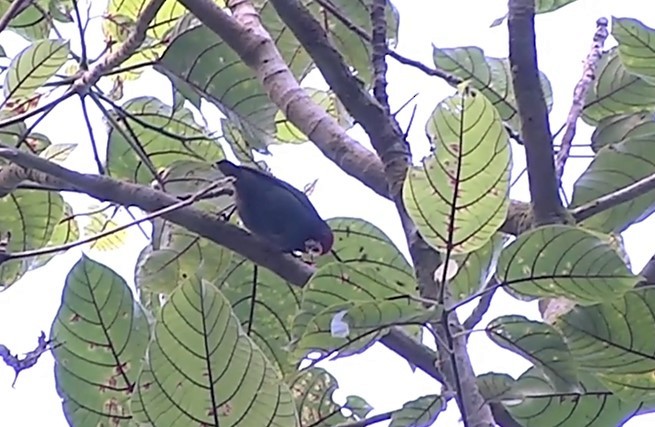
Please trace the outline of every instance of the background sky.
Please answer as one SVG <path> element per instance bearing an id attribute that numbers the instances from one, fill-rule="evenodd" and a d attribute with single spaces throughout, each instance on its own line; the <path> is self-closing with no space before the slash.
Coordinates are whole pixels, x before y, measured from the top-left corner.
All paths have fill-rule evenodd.
<path id="1" fill-rule="evenodd" d="M 634 17 L 655 28 L 655 18 L 647 0 L 580 0 L 556 12 L 537 17 L 539 65 L 551 81 L 555 102 L 550 121 L 554 132 L 562 125 L 568 112 L 574 87 L 581 75 L 582 63 L 591 45 L 596 19 L 602 16 Z M 506 0 L 395 0 L 400 16 L 399 53 L 431 65 L 432 44 L 442 47 L 480 46 L 489 56 L 508 56 L 506 25 L 489 29 L 490 22 L 506 13 Z M 299 188 L 316 179 L 317 183 L 311 199 L 323 217 L 349 216 L 362 218 L 381 227 L 406 254 L 403 232 L 393 206 L 341 171 L 311 144 L 299 146 L 281 146 L 270 148 L 274 156 L 265 159 L 275 174 Z M 44 267 L 27 274 L 18 282 L 0 295 L 0 341 L 15 353 L 33 350 L 40 331 L 48 331 L 59 304 L 66 274 L 79 257 L 81 249 L 76 249 L 56 258 Z M 412 373 L 406 361 L 377 343 L 365 354 L 322 364 L 339 380 L 338 401 L 351 393 L 362 396 L 379 412 L 397 409 L 408 400 L 440 391 L 438 384 L 421 372 Z M 37 425 L 66 426 L 59 398 L 55 391 L 52 356 L 48 353 L 41 357 L 37 365 L 21 374 L 14 389 L 10 387 L 14 376 L 12 368 L 0 365 L 0 425 L 18 427 Z M 416 160 L 427 154 L 428 142 L 424 130 L 425 120 L 440 100 L 454 93 L 453 89 L 437 79 L 389 59 L 388 90 L 393 111 L 417 92 L 419 106 L 409 138 Z M 89 141 L 79 100 L 73 97 L 57 108 L 37 127 L 37 131 L 47 134 L 53 143 L 80 143 L 66 165 L 81 171 L 94 171 Z M 519 376 L 529 365 L 525 360 L 491 343 L 483 332 L 473 332 L 469 344 L 473 366 L 478 374 L 493 371 Z M 112 252 L 85 251 L 94 259 L 109 266 L 133 284 L 135 258 L 147 241 L 138 231 L 132 232 L 128 246 Z M 655 221 L 651 217 L 623 233 L 634 271 L 638 273 L 655 251 L 655 239 L 643 239 L 655 231 Z M 125 98 L 157 95 L 163 102 L 172 103 L 167 80 L 149 71 L 139 81 L 125 83 Z M 481 331 L 488 321 L 498 316 L 511 313 L 539 319 L 536 304 L 519 302 L 498 291 L 489 312 L 478 327 Z M 87 31 L 91 58 L 99 53 L 103 46 L 100 24 L 104 2 L 95 1 L 91 13 L 93 20 Z M 565 187 L 569 196 L 574 181 L 585 168 L 589 159 L 569 159 L 565 176 Z M 11 57 L 28 45 L 24 40 L 6 31 L 0 35 L 0 43 Z M 96 139 L 103 147 L 106 140 L 106 129 L 97 110 L 91 106 L 90 113 Z M 530 200 L 525 176 L 512 190 L 512 198 Z M 446 427 L 458 425 L 458 413 L 451 409 L 434 425 Z M 216 107 L 208 105 L 202 109 L 215 131 L 220 128 Z M 588 144 L 592 129 L 579 123 L 575 144 Z M 627 427 L 654 425 L 655 415 L 646 415 L 628 422 Z M 524 152 L 517 148 L 514 155 L 514 177 L 524 168 Z M 66 195 L 67 200 L 84 210 L 90 199 L 84 196 Z M 61 32 L 73 40 L 72 48 L 79 49 L 76 30 L 72 27 Z M 359 129 L 352 129 L 351 135 L 368 145 L 366 135 Z M 404 127 L 411 112 L 410 107 L 398 116 Z M 576 148 L 574 154 L 591 152 L 583 148 Z M 466 316 L 471 307 L 464 307 L 459 316 Z M 610 36 L 605 48 L 616 44 Z M 320 85 L 320 79 L 313 79 L 313 84 Z"/>

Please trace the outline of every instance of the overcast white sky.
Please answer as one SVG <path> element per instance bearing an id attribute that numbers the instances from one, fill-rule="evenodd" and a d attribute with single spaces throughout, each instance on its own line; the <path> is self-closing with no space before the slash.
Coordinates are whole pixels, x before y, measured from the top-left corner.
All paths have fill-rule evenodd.
<path id="1" fill-rule="evenodd" d="M 399 51 L 406 56 L 431 64 L 431 43 L 440 47 L 481 46 L 489 56 L 507 56 L 507 27 L 488 28 L 491 21 L 505 13 L 506 0 L 395 0 L 401 15 Z M 580 75 L 582 61 L 588 51 L 598 16 L 634 16 L 650 26 L 655 26 L 655 19 L 646 0 L 579 0 L 557 12 L 537 18 L 538 43 L 540 68 L 548 75 L 554 90 L 555 106 L 550 120 L 555 131 L 563 122 L 569 108 L 572 90 Z M 323 217 L 346 216 L 361 217 L 379 226 L 404 250 L 402 231 L 392 205 L 343 173 L 310 144 L 299 146 L 276 147 L 271 150 L 275 156 L 266 160 L 276 175 L 300 188 L 318 177 L 318 184 L 311 198 Z M 41 330 L 48 331 L 59 304 L 64 278 L 79 256 L 80 250 L 74 250 L 36 271 L 30 273 L 0 296 L 0 342 L 15 352 L 30 351 Z M 377 345 L 365 354 L 324 364 L 337 378 L 341 387 L 338 397 L 354 394 L 364 397 L 379 412 L 396 409 L 409 399 L 438 392 L 437 384 L 421 372 L 412 373 L 404 361 L 381 345 Z M 11 388 L 14 372 L 0 364 L 0 425 L 20 427 L 33 425 L 66 426 L 59 399 L 55 391 L 52 358 L 46 353 L 35 367 L 20 374 L 15 390 Z M 390 60 L 389 90 L 392 107 L 398 107 L 418 91 L 420 106 L 410 138 L 416 158 L 426 154 L 428 145 L 422 125 L 438 101 L 454 92 L 438 80 Z M 56 109 L 37 129 L 49 136 L 54 143 L 81 143 L 67 166 L 87 171 L 92 167 L 88 140 L 78 99 L 73 99 Z M 497 371 L 519 376 L 528 366 L 525 360 L 490 343 L 483 333 L 474 333 L 470 341 L 473 365 L 478 373 Z M 646 220 L 624 233 L 634 270 L 638 272 L 655 251 L 655 239 L 643 239 L 644 233 L 653 235 L 655 220 Z M 137 233 L 128 248 L 108 253 L 90 252 L 90 256 L 112 268 L 132 284 L 136 257 L 146 241 Z M 142 95 L 155 95 L 170 103 L 167 81 L 149 72 L 136 84 L 128 81 L 125 92 L 126 98 Z M 503 314 L 513 313 L 539 318 L 534 304 L 519 303 L 500 293 L 484 322 Z M 6 32 L 0 35 L 0 43 L 11 56 L 26 46 L 24 41 Z M 573 159 L 568 162 L 566 182 L 570 192 L 573 181 L 586 167 L 587 160 Z M 97 112 L 91 108 L 96 136 L 104 144 L 104 127 Z M 450 411 L 434 425 L 446 427 L 457 425 L 458 417 L 454 411 Z M 523 179 L 513 190 L 512 197 L 528 200 L 527 180 Z M 631 427 L 653 425 L 655 414 L 633 420 L 625 425 Z M 582 124 L 578 128 L 577 143 L 587 142 L 592 131 Z M 515 174 L 523 169 L 523 152 L 515 151 Z M 87 34 L 100 35 L 100 20 L 96 19 Z M 100 38 L 92 46 L 91 56 L 101 50 Z M 364 142 L 365 136 L 361 131 L 354 130 L 352 135 Z M 214 110 L 208 107 L 209 117 L 218 125 Z M 66 31 L 63 36 L 76 38 L 75 31 Z M 96 17 L 101 10 L 100 1 L 94 7 Z M 406 124 L 409 110 L 399 117 Z"/>

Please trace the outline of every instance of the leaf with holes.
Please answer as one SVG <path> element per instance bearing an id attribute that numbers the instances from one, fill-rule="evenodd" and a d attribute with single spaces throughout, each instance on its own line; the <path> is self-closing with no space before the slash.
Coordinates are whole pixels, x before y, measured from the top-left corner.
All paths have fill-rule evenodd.
<path id="1" fill-rule="evenodd" d="M 546 377 L 556 390 L 563 392 L 579 392 L 578 385 L 577 366 L 562 335 L 553 327 L 545 323 L 530 320 L 523 316 L 510 315 L 499 317 L 491 321 L 486 329 L 487 334 L 491 340 L 501 347 L 519 354 L 541 369 Z"/>
<path id="2" fill-rule="evenodd" d="M 647 110 L 652 112 L 655 108 L 655 85 L 629 72 L 623 65 L 616 48 L 612 48 L 608 52 L 604 53 L 597 65 L 596 80 L 587 93 L 582 118 L 588 125 L 595 126 L 603 119 L 617 114 L 628 113 Z"/>
<path id="3" fill-rule="evenodd" d="M 529 427 L 555 426 L 562 427 L 615 427 L 621 425 L 640 410 L 648 410 L 648 405 L 634 401 L 623 401 L 590 375 L 582 373 L 580 386 L 582 390 L 580 394 L 559 393 L 538 370 L 532 367 L 515 380 L 507 374 L 489 373 L 478 376 L 478 385 L 481 393 L 487 401 L 499 403 L 520 426 Z"/>
<path id="4" fill-rule="evenodd" d="M 192 275 L 197 275 L 203 279 L 212 282 L 218 278 L 230 264 L 232 257 L 232 252 L 207 239 L 201 237 L 179 226 L 170 224 L 165 229 L 159 250 L 144 253 L 136 267 L 135 280 L 137 288 L 159 293 L 169 294 L 186 278 Z"/>
<path id="5" fill-rule="evenodd" d="M 290 387 L 296 403 L 297 411 L 300 415 L 301 426 L 324 427 L 333 427 L 341 425 L 347 422 L 355 422 L 354 417 L 347 417 L 341 412 L 342 407 L 333 401 L 333 394 L 338 388 L 338 382 L 329 372 L 322 368 L 316 367 L 311 367 L 297 373 L 290 381 Z"/>
<path id="6" fill-rule="evenodd" d="M 638 20 L 633 18 L 622 18 L 612 17 L 612 36 L 618 41 L 618 53 L 622 63 L 628 72 L 635 74 L 651 82 L 655 83 L 655 69 L 652 62 L 655 61 L 655 29 L 648 27 Z"/>
<path id="7" fill-rule="evenodd" d="M 561 225 L 539 227 L 521 235 L 502 252 L 498 263 L 497 274 L 505 289 L 518 299 L 530 300 L 540 297 L 549 297 L 562 296 L 576 301 L 580 304 L 589 305 L 618 298 L 637 284 L 640 279 L 631 273 L 616 251 L 607 243 L 594 234 L 577 227 Z"/>
<path id="8" fill-rule="evenodd" d="M 470 83 L 472 87 L 481 91 L 497 109 L 503 121 L 507 122 L 513 127 L 518 129 L 520 124 L 512 82 L 511 72 L 508 58 L 498 58 L 485 56 L 481 48 L 474 46 L 451 48 L 438 48 L 433 45 L 433 61 L 437 68 Z M 540 71 L 540 79 L 549 112 L 553 104 L 552 89 L 548 78 Z"/>
<path id="9" fill-rule="evenodd" d="M 450 97 L 439 103 L 428 122 L 426 131 L 432 142 L 435 153 L 423 160 L 420 166 L 412 167 L 407 176 L 403 190 L 403 198 L 409 214 L 416 224 L 422 236 L 439 251 L 451 254 L 465 254 L 481 248 L 489 241 L 505 220 L 509 206 L 509 181 L 511 165 L 511 154 L 508 136 L 503 126 L 497 111 L 489 101 L 480 93 L 465 89 L 461 93 Z"/>
<path id="10" fill-rule="evenodd" d="M 655 134 L 648 136 L 630 138 L 619 143 L 606 146 L 599 151 L 587 168 L 575 183 L 570 207 L 575 208 L 592 202 L 603 196 L 611 194 L 618 190 L 635 183 L 642 179 L 655 174 Z M 655 190 L 651 190 L 626 202 L 605 210 L 579 223 L 584 227 L 602 232 L 622 232 L 631 225 L 648 217 L 655 211 Z"/>
<path id="11" fill-rule="evenodd" d="M 105 425 L 127 426 L 131 423 L 129 403 L 149 340 L 148 322 L 140 306 L 136 303 L 126 282 L 112 270 L 83 255 L 68 274 L 62 294 L 61 305 L 53 322 L 50 335 L 59 345 L 52 350 L 55 361 L 55 379 L 58 393 L 63 400 L 64 413 L 70 425 Z"/>
<path id="12" fill-rule="evenodd" d="M 423 308 L 420 304 L 407 298 L 393 299 L 395 300 L 359 302 L 352 301 L 335 304 L 322 310 L 310 320 L 300 338 L 294 345 L 294 355 L 297 360 L 301 360 L 306 354 L 316 351 L 322 354 L 331 354 L 335 351 L 334 358 L 346 357 L 363 352 L 383 336 L 387 334 L 390 327 L 411 324 L 419 325 L 425 323 L 431 318 L 437 318 L 441 314 Z M 345 327 L 344 331 L 336 330 L 334 326 L 334 321 Z"/>
<path id="13" fill-rule="evenodd" d="M 396 298 L 417 293 L 414 288 L 408 289 L 387 278 L 383 270 L 378 270 L 370 266 L 364 265 L 340 263 L 330 263 L 319 268 L 304 288 L 300 311 L 293 320 L 292 334 L 295 339 L 302 336 L 313 318 L 328 308 L 338 304 L 354 302 L 381 301 L 391 298 Z"/>
<path id="14" fill-rule="evenodd" d="M 300 289 L 289 283 L 270 271 L 254 264 L 248 260 L 239 256 L 234 256 L 232 263 L 216 283 L 220 290 L 230 302 L 234 311 L 246 333 L 262 350 L 284 375 L 292 374 L 296 369 L 289 359 L 289 354 L 287 348 L 291 338 L 290 321 L 300 306 Z"/>
<path id="15" fill-rule="evenodd" d="M 433 425 L 440 413 L 446 409 L 446 401 L 439 395 L 434 394 L 430 395 L 426 395 L 405 403 L 401 409 L 393 412 L 389 427 L 428 427 Z"/>
<path id="16" fill-rule="evenodd" d="M 650 334 L 643 332 L 655 330 L 655 291 L 651 287 L 632 291 L 605 303 L 587 307 L 576 307 L 557 320 L 554 326 L 558 328 L 567 341 L 568 346 L 580 369 L 596 376 L 604 385 L 626 401 L 655 400 L 655 378 L 652 373 L 655 369 L 655 342 Z"/>
<path id="17" fill-rule="evenodd" d="M 10 253 L 26 251 L 42 248 L 49 242 L 57 225 L 64 215 L 64 204 L 62 196 L 56 192 L 48 192 L 24 190 L 17 190 L 0 199 L 0 239 L 5 238 L 7 233 L 11 234 L 7 248 Z M 10 260 L 0 265 L 0 289 L 10 286 L 26 272 L 30 265 L 30 259 Z"/>
<path id="18" fill-rule="evenodd" d="M 636 137 L 644 137 L 655 138 L 655 118 L 652 112 L 645 111 L 614 115 L 602 119 L 594 131 L 591 138 L 591 148 L 596 152 L 607 145 L 618 143 L 626 139 Z"/>
<path id="19" fill-rule="evenodd" d="M 168 167 L 173 161 L 192 160 L 213 163 L 225 157 L 217 139 L 208 137 L 205 129 L 196 123 L 192 112 L 187 109 L 175 111 L 154 97 L 137 97 L 123 104 L 122 109 L 125 113 L 113 110 L 112 114 L 119 120 L 121 132 L 112 128 L 109 133 L 107 153 L 107 168 L 111 176 L 149 185 L 154 178 L 139 155 L 125 137 L 138 144 L 155 168 Z"/>
<path id="20" fill-rule="evenodd" d="M 266 147 L 274 142 L 275 126 L 274 119 L 278 109 L 270 100 L 256 76 L 231 48 L 210 30 L 203 25 L 181 33 L 169 46 L 155 68 L 166 75 L 173 75 L 192 86 L 218 107 L 220 111 L 242 131 L 250 148 L 265 152 Z"/>
<path id="21" fill-rule="evenodd" d="M 227 299 L 217 288 L 195 276 L 191 276 L 171 295 L 168 303 L 163 306 L 154 328 L 154 336 L 147 353 L 145 365 L 132 400 L 132 408 L 136 421 L 158 427 L 181 427 L 193 424 L 230 427 L 239 425 L 293 427 L 299 425 L 290 389 L 281 380 L 279 372 L 242 328 Z"/>
<path id="22" fill-rule="evenodd" d="M 45 39 L 35 42 L 16 55 L 12 60 L 6 73 L 3 88 L 3 93 L 6 98 L 14 100 L 23 100 L 35 94 L 66 62 L 70 53 L 69 41 Z"/>

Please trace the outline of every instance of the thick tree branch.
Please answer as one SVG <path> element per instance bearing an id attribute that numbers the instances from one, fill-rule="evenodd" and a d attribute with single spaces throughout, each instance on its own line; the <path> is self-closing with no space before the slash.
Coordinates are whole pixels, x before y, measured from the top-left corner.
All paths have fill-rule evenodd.
<path id="1" fill-rule="evenodd" d="M 350 70 L 339 51 L 332 46 L 324 29 L 303 4 L 298 0 L 269 0 L 278 14 L 312 58 L 328 84 L 338 97 L 352 117 L 358 122 L 369 136 L 372 144 L 385 167 L 391 195 L 397 194 L 405 177 L 407 166 L 408 152 L 403 133 L 398 125 L 382 106 L 370 95 Z"/>
<path id="2" fill-rule="evenodd" d="M 12 166 L 3 166 L 2 171 L 12 177 L 6 182 L 0 181 L 0 188 L 7 194 L 19 182 L 13 177 L 17 174 L 31 181 L 69 191 L 82 192 L 99 200 L 127 206 L 135 206 L 150 213 L 180 204 L 178 198 L 146 186 L 122 182 L 109 177 L 75 172 L 32 154 L 20 151 L 10 147 L 1 147 L 0 156 L 13 162 Z M 283 254 L 241 228 L 221 220 L 218 216 L 202 211 L 191 206 L 184 206 L 174 211 L 166 213 L 162 217 L 218 244 L 238 253 L 259 265 L 272 271 L 292 284 L 301 287 L 305 285 L 314 271 L 313 268 L 289 255 Z M 434 364 L 438 357 L 430 349 L 419 343 L 395 327 L 389 334 L 382 338 L 381 342 L 438 381 L 443 380 Z M 8 168 L 16 169 L 19 165 L 22 171 L 4 172 Z"/>
<path id="3" fill-rule="evenodd" d="M 560 223 L 565 216 L 565 211 L 559 196 L 553 156 L 553 148 L 547 109 L 539 77 L 534 24 L 535 6 L 534 0 L 509 0 L 508 26 L 509 30 L 509 57 L 511 68 L 513 85 L 516 96 L 518 110 L 521 121 L 521 132 L 525 148 L 530 192 L 534 211 L 536 225 L 555 223 Z"/>
<path id="4" fill-rule="evenodd" d="M 255 73 L 270 98 L 293 124 L 313 141 L 318 148 L 344 171 L 362 182 L 374 191 L 384 197 L 388 197 L 388 191 L 382 163 L 375 155 L 349 136 L 333 117 L 311 99 L 299 84 L 284 61 L 269 33 L 263 28 L 257 14 L 240 14 L 241 22 L 229 15 L 210 0 L 181 0 L 179 1 L 205 25 L 225 41 Z"/>

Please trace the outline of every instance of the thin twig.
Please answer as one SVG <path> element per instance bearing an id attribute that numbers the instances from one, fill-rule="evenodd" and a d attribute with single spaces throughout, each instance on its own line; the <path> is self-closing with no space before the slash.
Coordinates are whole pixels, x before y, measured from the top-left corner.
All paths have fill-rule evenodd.
<path id="1" fill-rule="evenodd" d="M 80 39 L 81 49 L 80 66 L 82 70 L 87 70 L 88 66 L 88 58 L 86 42 L 85 37 L 85 25 L 82 24 L 81 14 L 79 10 L 79 0 L 73 0 L 73 5 L 76 18 L 76 22 L 79 35 Z"/>
<path id="2" fill-rule="evenodd" d="M 100 61 L 96 63 L 81 75 L 72 86 L 71 90 L 76 93 L 83 94 L 87 93 L 90 87 L 94 85 L 103 75 L 127 60 L 144 41 L 151 21 L 152 21 L 166 0 L 150 0 L 142 10 L 138 18 L 132 31 L 125 41 L 112 53 L 106 56 Z"/>
<path id="3" fill-rule="evenodd" d="M 655 189 L 655 173 L 636 182 L 578 207 L 571 210 L 571 214 L 577 222 L 582 221 L 602 212 L 626 202 L 630 201 Z"/>
<path id="4" fill-rule="evenodd" d="M 98 169 L 98 173 L 102 175 L 106 173 L 105 169 L 100 158 L 97 142 L 94 135 L 93 128 L 91 124 L 90 119 L 88 112 L 88 108 L 85 101 L 86 101 L 84 97 L 79 98 L 85 122 L 85 123 L 90 140 L 91 146 L 93 152 L 94 160 Z"/>
<path id="5" fill-rule="evenodd" d="M 482 319 L 489 309 L 492 300 L 496 290 L 498 289 L 498 284 L 494 278 L 491 279 L 484 288 L 486 289 L 490 289 L 490 291 L 483 294 L 480 299 L 477 306 L 473 310 L 469 317 L 463 322 L 463 327 L 465 331 L 469 331 L 473 329 Z M 468 334 L 467 337 L 468 340 Z"/>
<path id="6" fill-rule="evenodd" d="M 576 131 L 577 122 L 583 110 L 587 93 L 595 79 L 597 64 L 601 58 L 604 44 L 609 34 L 608 29 L 608 21 L 606 17 L 601 17 L 596 22 L 597 27 L 593 39 L 593 43 L 590 51 L 584 63 L 582 77 L 576 85 L 574 91 L 572 104 L 566 122 L 566 129 L 562 138 L 561 147 L 556 157 L 555 163 L 557 176 L 560 181 L 570 152 L 571 147 Z"/>

